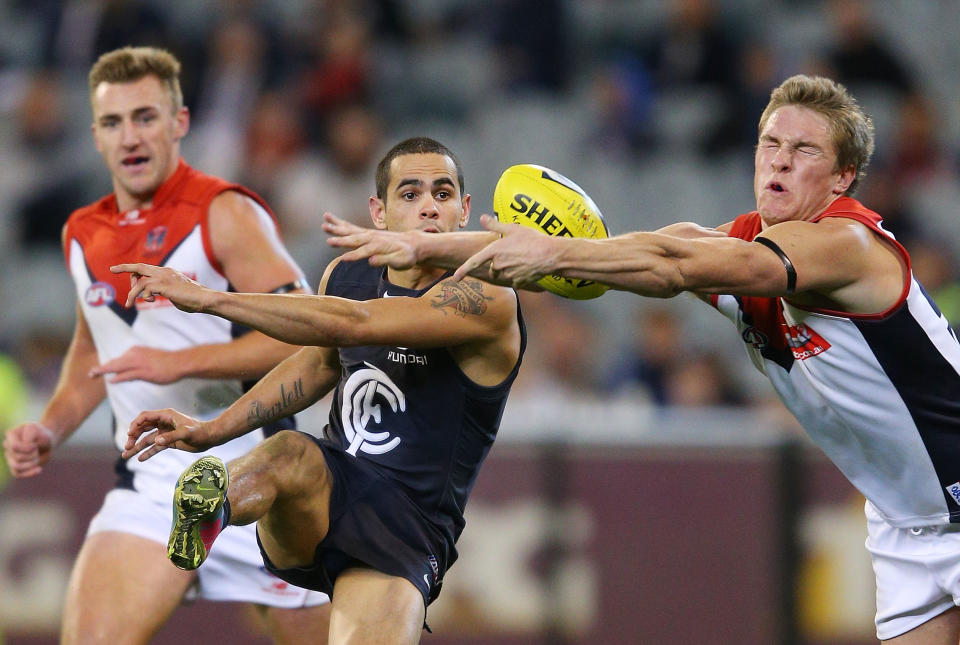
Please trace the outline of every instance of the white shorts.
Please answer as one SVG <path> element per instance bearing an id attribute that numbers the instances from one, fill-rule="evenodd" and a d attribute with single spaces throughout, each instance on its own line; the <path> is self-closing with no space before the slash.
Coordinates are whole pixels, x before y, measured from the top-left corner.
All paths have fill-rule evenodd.
<path id="1" fill-rule="evenodd" d="M 883 520 L 871 503 L 865 505 L 868 533 L 866 546 L 871 555 L 877 583 L 877 609 L 876 620 L 877 636 L 881 641 L 892 638 L 915 628 L 960 603 L 960 525 L 950 524 L 912 528 L 895 528 Z"/>
<path id="2" fill-rule="evenodd" d="M 197 581 L 188 592 L 187 599 L 201 598 L 216 601 L 241 601 L 283 608 L 295 608 L 319 605 L 330 601 L 325 594 L 291 585 L 266 572 L 255 536 L 255 523 L 244 526 L 228 526 L 217 538 L 208 558 L 197 571 Z M 172 521 L 172 502 L 160 504 L 133 490 L 125 489 L 113 489 L 106 495 L 102 506 L 89 525 L 87 536 L 106 531 L 117 531 L 135 535 L 167 545 Z"/>

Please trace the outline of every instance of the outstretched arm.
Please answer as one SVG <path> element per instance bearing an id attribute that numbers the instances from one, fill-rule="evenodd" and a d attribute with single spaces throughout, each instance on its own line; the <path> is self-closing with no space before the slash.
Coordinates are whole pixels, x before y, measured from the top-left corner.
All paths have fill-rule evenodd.
<path id="1" fill-rule="evenodd" d="M 502 224 L 490 218 L 482 218 L 483 226 L 503 236 L 481 250 L 455 271 L 455 280 L 488 265 L 490 274 L 521 287 L 548 273 L 590 280 L 650 297 L 671 297 L 683 291 L 772 297 L 790 295 L 784 262 L 768 246 L 723 235 L 686 238 L 660 233 L 631 233 L 603 240 L 551 237 L 518 226 Z M 797 302 L 854 313 L 875 313 L 883 311 L 899 299 L 907 271 L 896 250 L 864 225 L 851 219 L 829 218 L 819 222 L 789 221 L 765 229 L 761 236 L 777 244 L 793 264 L 797 277 L 792 299 Z"/>
<path id="2" fill-rule="evenodd" d="M 325 213 L 323 228 L 330 236 L 328 243 L 334 247 L 352 249 L 341 256 L 344 261 L 367 259 L 375 266 L 386 265 L 396 269 L 406 269 L 418 264 L 455 269 L 480 252 L 486 246 L 500 239 L 500 231 L 446 233 L 440 236 L 419 231 L 397 232 L 363 228 L 343 220 L 329 213 Z M 725 237 L 725 233 L 718 230 L 705 228 L 689 222 L 682 222 L 665 227 L 657 232 L 667 235 L 689 239 L 697 237 Z M 536 291 L 543 290 L 534 282 L 523 283 L 505 278 L 490 270 L 489 261 L 470 266 L 469 274 L 481 279 L 506 286 L 514 286 Z M 520 234 L 520 226 L 506 225 L 513 234 Z M 481 222 L 496 221 L 488 215 L 483 215 Z M 530 238 L 536 242 L 540 237 Z"/>
<path id="3" fill-rule="evenodd" d="M 368 259 L 373 266 L 389 266 L 395 269 L 407 269 L 415 265 L 422 265 L 453 269 L 499 236 L 490 232 L 465 232 L 445 233 L 441 236 L 420 231 L 395 232 L 359 227 L 328 212 L 324 214 L 323 230 L 330 235 L 328 242 L 332 247 L 351 249 L 341 256 L 343 261 Z"/>
<path id="4" fill-rule="evenodd" d="M 125 459 L 140 453 L 139 460 L 143 461 L 169 447 L 190 452 L 199 452 L 218 445 L 284 417 L 303 410 L 317 401 L 333 388 L 339 377 L 339 364 L 335 350 L 317 347 L 304 347 L 279 365 L 215 419 L 203 422 L 171 409 L 144 411 L 131 423 L 123 455 Z"/>
<path id="5" fill-rule="evenodd" d="M 501 288 L 474 280 L 459 282 L 445 279 L 420 298 L 385 298 L 363 301 L 327 296 L 230 293 L 212 290 L 169 268 L 143 264 L 122 264 L 110 268 L 115 273 L 130 272 L 133 280 L 128 302 L 140 296 L 149 302 L 158 296 L 166 297 L 181 310 L 212 314 L 253 328 L 281 341 L 294 344 L 334 347 L 364 345 L 392 345 L 412 347 L 448 347 L 492 337 L 505 325 L 516 322 L 506 313 L 504 302 L 515 303 L 515 297 Z M 485 312 L 497 309 L 496 323 L 491 322 L 492 316 Z M 451 311 L 455 314 L 452 319 L 444 317 Z"/>

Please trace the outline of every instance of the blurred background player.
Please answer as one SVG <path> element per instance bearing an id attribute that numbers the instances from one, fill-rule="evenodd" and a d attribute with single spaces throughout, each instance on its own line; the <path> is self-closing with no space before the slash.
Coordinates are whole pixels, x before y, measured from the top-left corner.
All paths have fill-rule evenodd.
<path id="1" fill-rule="evenodd" d="M 260 377 L 297 348 L 211 317 L 189 317 L 166 302 L 137 302 L 135 308 L 123 309 L 129 283 L 108 271 L 117 262 L 138 259 L 174 266 L 213 288 L 305 293 L 303 275 L 284 249 L 267 206 L 250 190 L 194 170 L 180 158 L 180 142 L 189 129 L 189 111 L 182 105 L 178 60 L 163 49 L 124 48 L 102 55 L 89 73 L 94 142 L 112 175 L 113 193 L 72 214 L 63 231 L 63 247 L 78 297 L 75 331 L 55 390 L 38 422 L 19 425 L 5 434 L 4 453 L 14 477 L 38 476 L 52 453 L 107 396 L 113 412 L 117 445 L 122 447 L 129 422 L 144 406 L 174 405 L 210 418 L 242 395 L 242 382 Z M 150 463 L 117 461 L 118 482 L 91 523 L 71 576 L 62 625 L 63 643 L 146 643 L 188 594 L 214 600 L 256 602 L 276 642 L 323 642 L 330 609 L 322 594 L 275 584 L 279 581 L 264 572 L 252 527 L 228 531 L 211 565 L 198 575 L 177 570 L 166 560 L 165 545 L 171 521 L 169 498 L 178 475 L 189 462 L 173 451 Z M 247 453 L 264 435 L 259 430 L 213 451 L 226 460 Z"/>
<path id="2" fill-rule="evenodd" d="M 171 534 L 171 560 L 186 568 L 196 568 L 221 546 L 197 524 L 256 524 L 267 567 L 285 580 L 332 594 L 330 643 L 419 643 L 427 605 L 439 595 L 445 573 L 458 557 L 455 544 L 465 525 L 463 513 L 475 479 L 495 439 L 510 389 L 518 372 L 527 339 L 515 292 L 471 279 L 455 283 L 444 270 L 415 267 L 405 270 L 383 269 L 366 262 L 334 261 L 325 273 L 318 298 L 222 293 L 197 285 L 170 268 L 126 263 L 113 269 L 131 272 L 136 282 L 129 293 L 155 302 L 167 298 L 186 311 L 204 310 L 306 347 L 285 361 L 218 417 L 206 423 L 169 409 L 141 414 L 132 424 L 125 457 L 147 448 L 140 458 L 146 460 L 169 447 L 196 452 L 247 433 L 267 421 L 304 409 L 337 387 L 323 439 L 297 432 L 280 432 L 229 465 L 229 490 L 225 466 L 206 457 L 185 471 L 174 500 L 182 512 Z M 471 197 L 464 193 L 461 164 L 446 147 L 431 139 L 417 137 L 400 142 L 388 152 L 377 167 L 377 196 L 369 199 L 370 216 L 377 228 L 442 236 L 467 225 Z M 205 506 L 195 510 L 188 504 L 200 496 Z"/>

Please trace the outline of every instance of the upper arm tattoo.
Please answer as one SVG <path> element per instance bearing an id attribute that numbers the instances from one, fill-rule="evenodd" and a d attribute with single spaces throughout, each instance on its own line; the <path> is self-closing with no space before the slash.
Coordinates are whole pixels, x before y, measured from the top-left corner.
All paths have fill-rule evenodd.
<path id="1" fill-rule="evenodd" d="M 469 314 L 482 315 L 487 309 L 486 301 L 493 300 L 493 297 L 484 295 L 483 290 L 484 282 L 467 278 L 459 282 L 451 280 L 444 281 L 440 286 L 440 292 L 434 296 L 431 302 L 431 306 L 446 313 L 447 308 L 452 309 L 455 314 L 465 317 Z"/>

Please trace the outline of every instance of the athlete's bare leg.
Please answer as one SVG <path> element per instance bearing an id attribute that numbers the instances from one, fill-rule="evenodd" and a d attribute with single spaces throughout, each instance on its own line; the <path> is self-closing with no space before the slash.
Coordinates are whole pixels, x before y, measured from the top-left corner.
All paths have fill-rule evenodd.
<path id="1" fill-rule="evenodd" d="M 61 641 L 64 645 L 85 644 L 133 645 L 147 643 L 179 605 L 184 594 L 195 578 L 195 573 L 182 571 L 174 567 L 167 558 L 165 545 L 141 537 L 119 532 L 102 532 L 90 536 L 82 546 L 70 578 L 63 617 Z"/>
<path id="2" fill-rule="evenodd" d="M 274 645 L 325 645 L 327 641 L 331 610 L 331 603 L 321 605 L 295 609 L 286 609 L 258 605 L 257 610 Z"/>
<path id="3" fill-rule="evenodd" d="M 425 609 L 421 592 L 409 581 L 403 578 L 395 577 L 370 569 L 354 568 L 341 573 L 336 580 L 330 628 L 330 642 L 347 645 L 414 645 L 419 643 L 425 616 Z"/>
<path id="4" fill-rule="evenodd" d="M 316 546 L 326 535 L 329 525 L 329 511 L 332 477 L 322 452 L 310 438 L 298 432 L 283 431 L 263 441 L 246 455 L 228 463 L 229 479 L 230 524 L 241 525 L 256 521 L 260 540 L 271 561 L 280 569 L 309 565 L 313 562 Z"/>
<path id="5" fill-rule="evenodd" d="M 265 551 L 275 565 L 282 569 L 313 564 L 317 544 L 325 537 L 329 527 L 329 510 L 332 487 L 332 475 L 321 451 L 309 437 L 297 432 L 285 431 L 265 440 L 243 457 L 230 462 L 228 495 L 231 510 L 230 524 L 247 524 L 257 520 L 258 534 Z M 425 612 L 422 594 L 410 581 L 367 569 L 351 569 L 338 575 L 330 620 L 330 641 L 339 645 L 370 644 L 414 644 L 419 642 Z"/>
<path id="6" fill-rule="evenodd" d="M 888 645 L 957 645 L 960 640 L 960 609 L 954 607 L 904 634 L 881 642 Z"/>

